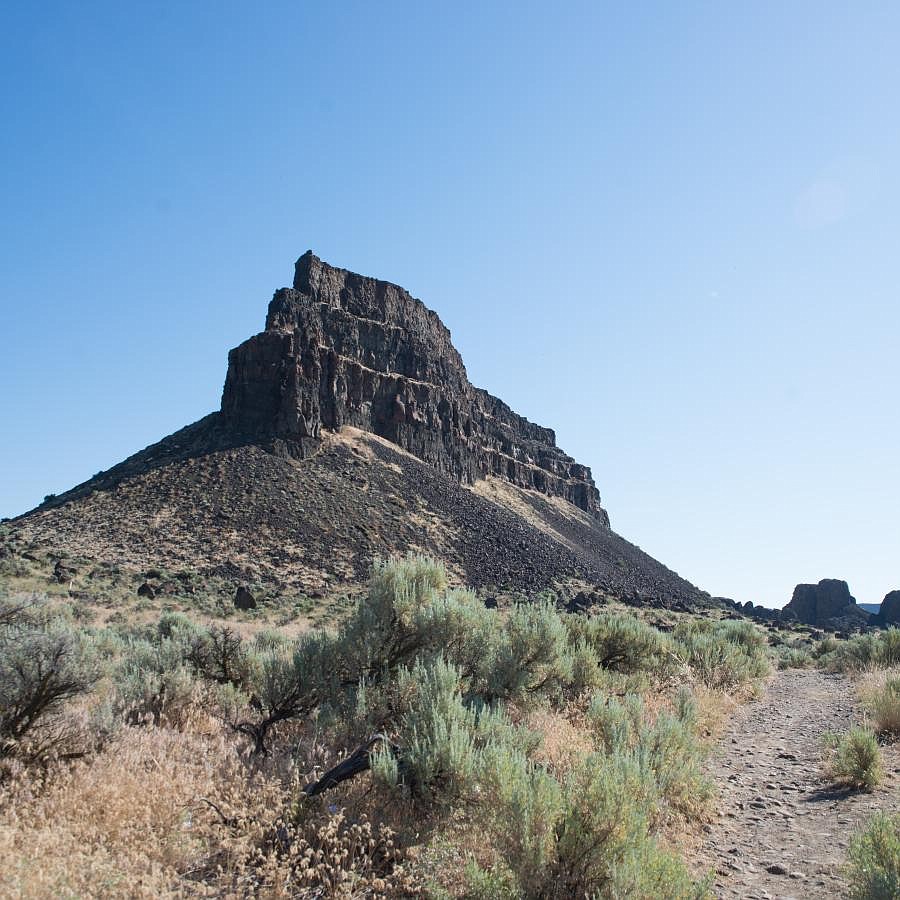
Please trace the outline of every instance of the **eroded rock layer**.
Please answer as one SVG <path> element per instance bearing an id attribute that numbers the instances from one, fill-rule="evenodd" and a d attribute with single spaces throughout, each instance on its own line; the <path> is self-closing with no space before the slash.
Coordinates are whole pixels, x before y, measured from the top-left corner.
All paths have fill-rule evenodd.
<path id="1" fill-rule="evenodd" d="M 332 267 L 308 252 L 297 261 L 293 287 L 277 290 L 269 306 L 266 329 L 231 351 L 221 410 L 225 427 L 248 438 L 266 441 L 295 457 L 305 457 L 317 447 L 323 431 L 350 425 L 387 439 L 441 472 L 467 484 L 488 476 L 500 476 L 518 486 L 564 498 L 593 516 L 603 528 L 610 525 L 588 467 L 579 464 L 557 447 L 554 432 L 527 421 L 494 396 L 470 384 L 461 357 L 452 344 L 450 333 L 437 315 L 399 286 Z"/>

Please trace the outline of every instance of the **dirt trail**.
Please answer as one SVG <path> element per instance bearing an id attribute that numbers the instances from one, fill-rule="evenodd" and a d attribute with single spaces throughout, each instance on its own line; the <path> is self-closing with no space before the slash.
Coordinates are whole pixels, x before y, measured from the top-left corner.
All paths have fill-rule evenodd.
<path id="1" fill-rule="evenodd" d="M 711 825 L 697 854 L 699 864 L 716 869 L 715 896 L 723 898 L 775 898 L 779 900 L 840 897 L 847 891 L 841 872 L 851 834 L 878 809 L 897 809 L 900 754 L 892 747 L 885 754 L 886 776 L 882 785 L 872 793 L 850 792 L 830 786 L 822 777 L 822 734 L 826 731 L 841 731 L 861 720 L 851 681 L 845 677 L 816 671 L 793 670 L 777 674 L 769 683 L 764 698 L 741 709 L 713 755 L 707 769 L 720 788 L 719 819 Z"/>

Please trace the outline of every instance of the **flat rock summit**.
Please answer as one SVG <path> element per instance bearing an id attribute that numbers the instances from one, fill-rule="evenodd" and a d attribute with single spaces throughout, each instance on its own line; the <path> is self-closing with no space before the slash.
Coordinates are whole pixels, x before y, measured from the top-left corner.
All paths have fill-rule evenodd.
<path id="1" fill-rule="evenodd" d="M 275 291 L 263 330 L 231 351 L 220 409 L 9 523 L 16 545 L 139 568 L 163 566 L 277 583 L 302 592 L 327 593 L 360 583 L 376 556 L 416 550 L 439 555 L 458 579 L 490 592 L 536 591 L 545 588 L 668 606 L 707 604 L 708 596 L 612 531 L 590 470 L 557 447 L 554 430 L 531 423 L 494 396 L 470 383 L 462 360 L 438 315 L 397 285 L 334 268 L 307 251 L 297 262 L 292 286 Z"/>

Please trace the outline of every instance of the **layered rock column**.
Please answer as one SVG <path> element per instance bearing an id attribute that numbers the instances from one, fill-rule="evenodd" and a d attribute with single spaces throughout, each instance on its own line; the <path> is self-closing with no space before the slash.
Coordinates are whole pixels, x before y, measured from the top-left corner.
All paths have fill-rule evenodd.
<path id="1" fill-rule="evenodd" d="M 607 528 L 609 523 L 589 468 L 577 463 L 557 447 L 553 430 L 530 423 L 497 398 L 470 384 L 461 357 L 452 344 L 450 333 L 436 314 L 399 286 L 332 267 L 307 251 L 296 263 L 293 287 L 277 290 L 269 306 L 265 330 L 231 351 L 221 410 L 231 429 L 250 438 L 275 441 L 293 455 L 304 456 L 316 446 L 323 430 L 349 425 L 377 434 L 464 484 L 493 474 L 518 485 L 563 498 L 593 515 Z"/>

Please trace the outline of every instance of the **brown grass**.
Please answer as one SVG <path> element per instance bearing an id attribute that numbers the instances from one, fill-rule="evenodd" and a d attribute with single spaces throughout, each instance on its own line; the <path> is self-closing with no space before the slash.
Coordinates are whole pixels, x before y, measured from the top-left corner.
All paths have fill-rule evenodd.
<path id="1" fill-rule="evenodd" d="M 716 741 L 721 735 L 728 721 L 740 705 L 740 699 L 734 695 L 711 690 L 701 685 L 694 686 L 694 692 L 697 703 L 697 714 L 698 734 L 710 744 Z"/>
<path id="2" fill-rule="evenodd" d="M 238 744 L 225 734 L 201 735 L 156 728 L 126 728 L 100 755 L 73 765 L 57 766 L 43 776 L 12 768 L 0 791 L 0 895 L 23 898 L 306 897 L 399 896 L 414 890 L 415 882 L 402 866 L 403 855 L 389 826 L 374 826 L 363 810 L 350 821 L 343 812 L 327 813 L 317 802 L 298 818 L 293 814 L 293 786 L 285 753 L 259 767 L 238 757 Z"/>
<path id="3" fill-rule="evenodd" d="M 876 731 L 880 734 L 896 736 L 900 735 L 900 699 L 896 690 L 889 690 L 888 682 L 896 682 L 900 677 L 900 667 L 864 672 L 858 678 L 856 686 L 858 695 L 871 717 Z"/>
<path id="4" fill-rule="evenodd" d="M 540 734 L 542 741 L 533 758 L 557 772 L 565 772 L 570 770 L 580 757 L 593 752 L 594 746 L 591 734 L 587 729 L 574 722 L 563 712 L 546 708 L 540 708 L 529 713 L 523 723 L 527 728 Z"/>
<path id="5" fill-rule="evenodd" d="M 238 766 L 229 763 L 227 745 L 221 737 L 210 739 L 158 729 L 128 729 L 96 758 L 51 772 L 45 784 L 16 772 L 1 794 L 4 813 L 0 827 L 0 880 L 14 896 L 26 897 L 137 897 L 178 896 L 177 882 L 209 855 L 208 839 L 214 811 L 201 809 L 200 796 L 222 798 L 238 775 Z M 272 786 L 263 782 L 252 785 L 257 795 L 268 796 Z"/>

